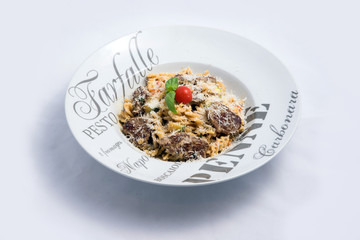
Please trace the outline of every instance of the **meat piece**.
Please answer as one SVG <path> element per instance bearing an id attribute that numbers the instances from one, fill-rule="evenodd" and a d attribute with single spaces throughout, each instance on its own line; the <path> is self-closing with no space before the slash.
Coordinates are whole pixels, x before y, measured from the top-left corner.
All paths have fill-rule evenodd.
<path id="1" fill-rule="evenodd" d="M 179 85 L 188 85 L 186 84 L 196 85 L 197 83 L 197 81 L 196 80 L 200 78 L 196 75 L 188 74 L 178 74 L 174 76 L 178 78 L 178 81 Z"/>
<path id="2" fill-rule="evenodd" d="M 187 82 L 186 81 L 182 74 L 177 74 L 173 77 L 177 77 L 178 79 L 178 81 L 179 85 L 183 85 Z"/>
<path id="3" fill-rule="evenodd" d="M 192 90 L 192 100 L 188 103 L 191 105 L 199 105 L 203 102 L 205 101 L 205 96 L 202 92 L 202 87 L 198 85 L 188 84 L 190 85 L 184 85 L 186 86 L 190 89 Z"/>
<path id="4" fill-rule="evenodd" d="M 209 76 L 207 77 L 208 81 L 209 81 L 213 83 L 216 83 L 218 80 L 216 78 L 212 76 Z"/>
<path id="5" fill-rule="evenodd" d="M 149 141 L 151 136 L 151 132 L 154 130 L 152 125 L 151 124 L 147 119 L 139 117 L 134 117 L 136 118 L 131 118 L 125 122 L 123 126 L 123 130 L 124 134 L 130 137 L 129 141 L 133 143 L 133 144 L 141 149 L 144 149 L 149 146 Z"/>
<path id="6" fill-rule="evenodd" d="M 176 74 L 175 76 L 176 78 L 177 76 L 179 85 L 193 84 L 196 85 L 198 81 L 202 81 L 216 83 L 218 80 L 214 77 L 209 75 L 203 76 L 194 75 L 182 74 Z"/>
<path id="7" fill-rule="evenodd" d="M 217 78 L 209 75 L 205 75 L 207 76 L 200 76 L 195 78 L 194 80 L 195 82 L 200 81 L 208 82 L 213 83 L 215 83 L 219 80 L 215 79 Z"/>
<path id="8" fill-rule="evenodd" d="M 159 140 L 160 145 L 164 148 L 166 153 L 170 154 L 172 160 L 181 160 L 185 161 L 191 159 L 196 159 L 201 156 L 204 157 L 206 156 L 206 152 L 209 147 L 209 143 L 205 141 L 198 137 L 192 136 L 186 133 L 179 133 L 163 138 Z"/>
<path id="9" fill-rule="evenodd" d="M 226 135 L 233 134 L 237 133 L 241 127 L 241 123 L 242 121 L 240 117 L 236 114 L 231 111 L 228 107 L 219 102 L 215 102 L 210 105 L 207 110 L 207 114 L 206 114 L 208 119 L 215 128 L 216 132 L 226 134 Z"/>
<path id="10" fill-rule="evenodd" d="M 143 114 L 146 111 L 143 108 L 144 103 L 143 103 L 140 101 L 134 101 L 133 103 L 133 107 L 132 112 L 134 116 L 138 116 Z"/>
<path id="11" fill-rule="evenodd" d="M 135 117 L 144 113 L 143 105 L 144 105 L 146 100 L 149 96 L 150 95 L 148 91 L 143 86 L 139 86 L 134 92 L 132 96 L 133 103 L 133 107 L 132 112 Z"/>
<path id="12" fill-rule="evenodd" d="M 149 96 L 150 95 L 146 88 L 142 86 L 139 86 L 134 92 L 132 96 L 133 100 L 136 101 L 143 99 L 146 100 Z"/>
<path id="13" fill-rule="evenodd" d="M 203 93 L 194 91 L 192 94 L 192 100 L 190 101 L 190 105 L 199 105 L 203 102 L 205 101 L 205 95 Z"/>

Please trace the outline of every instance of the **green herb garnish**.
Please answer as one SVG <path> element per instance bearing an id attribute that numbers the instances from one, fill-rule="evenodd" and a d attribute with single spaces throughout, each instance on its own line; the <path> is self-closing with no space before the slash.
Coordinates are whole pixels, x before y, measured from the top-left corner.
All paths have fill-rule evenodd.
<path id="1" fill-rule="evenodd" d="M 184 132 L 185 131 L 185 127 L 187 126 L 182 126 L 180 130 L 180 132 Z"/>
<path id="2" fill-rule="evenodd" d="M 165 85 L 167 92 L 167 93 L 173 91 L 175 91 L 178 87 L 178 78 L 176 77 L 172 78 L 170 78 L 170 79 L 166 81 Z"/>
<path id="3" fill-rule="evenodd" d="M 175 92 L 173 91 L 169 92 L 168 92 L 165 97 L 165 101 L 170 111 L 174 112 L 172 113 L 177 113 L 175 106 Z"/>
<path id="4" fill-rule="evenodd" d="M 178 87 L 178 78 L 176 77 L 168 79 L 165 84 L 166 90 L 166 92 L 165 101 L 170 111 L 174 113 L 177 113 L 175 106 L 175 91 Z"/>

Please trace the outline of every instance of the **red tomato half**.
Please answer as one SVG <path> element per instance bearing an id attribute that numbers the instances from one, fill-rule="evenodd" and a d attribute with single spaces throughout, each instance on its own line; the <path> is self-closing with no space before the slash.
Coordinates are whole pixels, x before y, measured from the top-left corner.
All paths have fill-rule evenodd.
<path id="1" fill-rule="evenodd" d="M 181 86 L 177 88 L 175 92 L 175 100 L 179 103 L 187 104 L 188 103 L 192 100 L 192 93 L 190 89 L 188 87 L 184 86 Z"/>

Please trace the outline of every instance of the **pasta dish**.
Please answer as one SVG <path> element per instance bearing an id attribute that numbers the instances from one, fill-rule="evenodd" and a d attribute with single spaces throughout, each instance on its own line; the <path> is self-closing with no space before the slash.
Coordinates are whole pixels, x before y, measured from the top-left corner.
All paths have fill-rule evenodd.
<path id="1" fill-rule="evenodd" d="M 226 91 L 225 86 L 221 78 L 211 75 L 207 70 L 203 73 L 193 73 L 189 67 L 177 73 L 160 73 L 147 75 L 146 86 L 140 86 L 135 90 L 130 98 L 125 99 L 122 110 L 118 115 L 122 131 L 133 145 L 142 150 L 150 156 L 169 161 L 185 161 L 202 158 L 212 157 L 225 151 L 240 133 L 244 132 L 245 126 L 243 112 L 245 101 Z"/>

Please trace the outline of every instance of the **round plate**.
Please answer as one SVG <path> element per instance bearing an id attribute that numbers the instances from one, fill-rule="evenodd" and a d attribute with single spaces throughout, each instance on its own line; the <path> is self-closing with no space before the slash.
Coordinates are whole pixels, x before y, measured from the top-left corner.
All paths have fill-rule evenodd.
<path id="1" fill-rule="evenodd" d="M 161 27 L 138 31 L 107 44 L 89 57 L 76 72 L 67 89 L 65 108 L 67 120 L 76 139 L 87 152 L 102 164 L 119 173 L 135 179 L 151 183 L 175 186 L 197 186 L 225 181 L 245 174 L 263 165 L 276 155 L 286 144 L 294 132 L 300 116 L 299 93 L 293 79 L 284 65 L 268 51 L 252 41 L 231 33 L 204 27 L 173 26 L 171 27 Z M 245 112 L 247 127 L 241 138 L 230 150 L 216 157 L 189 162 L 166 162 L 148 156 L 133 146 L 121 132 L 118 124 L 117 115 L 120 111 L 124 98 L 130 95 L 137 86 L 144 84 L 146 74 L 161 72 L 177 72 L 188 66 L 195 72 L 207 71 L 223 79 L 227 90 L 238 96 L 247 98 Z"/>

